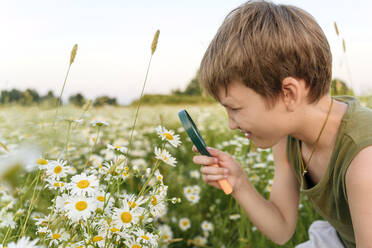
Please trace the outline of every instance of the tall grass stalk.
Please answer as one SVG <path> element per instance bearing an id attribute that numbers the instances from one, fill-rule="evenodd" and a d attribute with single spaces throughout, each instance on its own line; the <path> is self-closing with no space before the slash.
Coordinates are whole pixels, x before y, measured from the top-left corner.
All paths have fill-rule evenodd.
<path id="1" fill-rule="evenodd" d="M 334 26 L 336 34 L 339 38 L 341 40 L 343 53 L 344 55 L 345 66 L 347 71 L 348 77 L 350 82 L 349 85 L 351 89 L 354 89 L 352 79 L 351 73 L 347 56 L 346 51 L 346 43 L 344 38 L 341 38 L 338 26 L 336 22 L 334 22 Z"/>
<path id="2" fill-rule="evenodd" d="M 57 103 L 55 116 L 52 127 L 56 126 L 55 125 L 56 120 L 58 115 L 59 106 L 61 103 L 61 99 L 66 83 L 69 73 L 71 66 L 75 59 L 77 51 L 78 46 L 76 43 L 72 49 L 70 57 L 70 61 L 69 65 L 64 81 L 63 86 L 58 99 L 57 98 Z"/>
<path id="3" fill-rule="evenodd" d="M 135 116 L 134 121 L 131 132 L 128 148 L 126 154 L 127 156 L 131 148 L 133 135 L 135 128 L 136 123 L 138 116 L 139 110 L 142 100 L 142 98 L 145 87 L 147 81 L 148 73 L 150 68 L 151 62 L 153 55 L 155 52 L 157 47 L 158 39 L 160 34 L 160 30 L 157 30 L 154 36 L 154 38 L 151 47 L 151 54 L 150 59 L 148 64 L 146 73 L 145 78 L 142 89 L 139 99 Z"/>

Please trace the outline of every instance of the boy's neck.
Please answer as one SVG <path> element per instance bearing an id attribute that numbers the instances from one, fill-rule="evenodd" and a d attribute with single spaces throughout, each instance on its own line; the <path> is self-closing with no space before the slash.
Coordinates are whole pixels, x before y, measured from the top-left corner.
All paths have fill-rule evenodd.
<path id="1" fill-rule="evenodd" d="M 303 148 L 305 146 L 306 148 L 311 150 L 315 144 L 316 140 L 325 121 L 331 104 L 331 96 L 325 96 L 315 105 L 311 105 L 305 110 L 297 129 L 295 133 L 291 135 L 300 140 L 301 140 Z M 325 151 L 332 150 L 336 139 L 343 115 L 344 115 L 347 109 L 347 104 L 345 103 L 334 100 L 332 108 L 329 114 L 328 120 L 320 137 L 316 149 L 318 151 Z"/>

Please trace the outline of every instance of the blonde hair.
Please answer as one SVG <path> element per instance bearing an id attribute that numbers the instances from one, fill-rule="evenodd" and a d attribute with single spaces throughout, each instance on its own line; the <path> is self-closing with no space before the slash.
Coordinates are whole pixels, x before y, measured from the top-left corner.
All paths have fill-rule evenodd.
<path id="1" fill-rule="evenodd" d="M 308 98 L 309 103 L 317 102 L 321 97 L 329 92 L 332 73 L 332 57 L 328 42 L 321 28 L 310 14 L 295 6 L 276 4 L 265 1 L 248 1 L 230 12 L 225 19 L 206 51 L 200 65 L 199 78 L 201 85 L 218 101 L 218 93 L 222 85 L 226 91 L 228 85 L 233 79 L 241 80 L 245 85 L 264 97 L 268 107 L 271 108 L 282 94 L 282 80 L 289 76 L 302 79 L 306 82 L 306 88 L 310 87 Z"/>

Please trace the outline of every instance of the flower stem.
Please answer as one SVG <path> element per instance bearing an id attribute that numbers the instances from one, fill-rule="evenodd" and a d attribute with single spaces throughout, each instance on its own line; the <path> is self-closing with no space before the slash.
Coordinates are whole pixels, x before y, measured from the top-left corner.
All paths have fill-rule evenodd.
<path id="1" fill-rule="evenodd" d="M 142 100 L 142 98 L 144 91 L 147 80 L 148 74 L 150 68 L 152 57 L 153 55 L 151 54 L 147 69 L 146 73 L 145 78 L 142 89 L 138 103 L 136 112 L 134 121 L 131 132 L 128 148 L 126 155 L 126 157 L 129 153 L 130 148 L 131 149 L 133 133 L 134 133 L 136 123 L 138 116 L 139 110 Z"/>
<path id="2" fill-rule="evenodd" d="M 57 100 L 56 112 L 54 120 L 52 127 L 56 126 L 55 125 L 56 119 L 58 115 L 58 111 L 59 107 L 60 104 L 62 99 L 61 99 L 66 83 L 68 76 L 71 66 L 72 63 L 70 63 L 67 71 L 63 85 L 59 98 Z"/>
<path id="3" fill-rule="evenodd" d="M 99 138 L 100 130 L 100 126 L 98 126 L 96 138 L 91 150 L 88 156 L 85 166 L 87 166 L 89 162 L 90 156 L 91 156 L 96 145 Z"/>

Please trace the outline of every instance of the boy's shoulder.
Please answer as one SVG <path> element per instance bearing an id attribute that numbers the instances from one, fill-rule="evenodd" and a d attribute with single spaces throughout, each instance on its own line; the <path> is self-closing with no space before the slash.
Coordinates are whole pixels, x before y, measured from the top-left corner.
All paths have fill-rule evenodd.
<path id="1" fill-rule="evenodd" d="M 334 99 L 342 101 L 348 104 L 348 109 L 344 116 L 342 120 L 344 127 L 344 135 L 349 137 L 356 144 L 367 142 L 367 140 L 372 141 L 372 109 L 368 107 L 361 105 L 359 99 L 353 96 L 349 96 L 345 95 L 346 96 L 335 96 Z"/>

